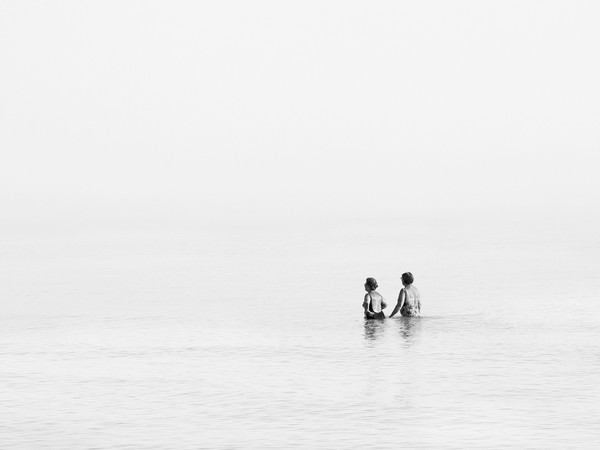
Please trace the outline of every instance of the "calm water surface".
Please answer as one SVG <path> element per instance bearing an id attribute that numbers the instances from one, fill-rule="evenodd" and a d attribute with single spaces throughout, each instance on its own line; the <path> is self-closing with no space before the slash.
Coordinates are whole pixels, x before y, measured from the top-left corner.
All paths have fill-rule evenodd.
<path id="1" fill-rule="evenodd" d="M 0 449 L 95 449 L 364 448 L 592 448 L 600 446 L 600 285 L 598 275 L 600 248 L 597 222 L 533 222 L 527 226 L 517 221 L 442 222 L 430 220 L 419 223 L 359 224 L 235 230 L 227 229 L 94 231 L 4 234 L 0 259 Z M 411 270 L 423 297 L 424 317 L 364 321 L 361 314 L 364 277 L 377 277 L 381 292 L 392 307 L 400 288 L 400 273 Z"/>

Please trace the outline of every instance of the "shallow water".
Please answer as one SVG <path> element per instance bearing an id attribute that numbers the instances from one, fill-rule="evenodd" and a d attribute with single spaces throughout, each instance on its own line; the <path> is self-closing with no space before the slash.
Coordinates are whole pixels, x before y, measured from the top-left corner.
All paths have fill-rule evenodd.
<path id="1" fill-rule="evenodd" d="M 12 233 L 3 237 L 0 330 L 0 449 L 299 448 L 592 448 L 600 443 L 600 319 L 598 268 L 600 243 L 593 221 L 568 223 L 464 222 L 424 220 L 417 224 L 352 224 L 241 230 L 139 229 L 67 233 Z M 400 285 L 399 275 L 412 270 L 423 297 L 423 317 L 365 321 L 361 313 L 364 277 L 375 276 L 392 310 Z"/>

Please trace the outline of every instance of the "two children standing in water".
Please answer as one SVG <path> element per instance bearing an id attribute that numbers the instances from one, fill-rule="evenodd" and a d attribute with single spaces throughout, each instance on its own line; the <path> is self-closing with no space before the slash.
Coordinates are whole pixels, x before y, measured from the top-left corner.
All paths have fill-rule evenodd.
<path id="1" fill-rule="evenodd" d="M 400 290 L 396 306 L 389 317 L 392 318 L 400 311 L 400 315 L 411 317 L 420 316 L 420 309 L 421 305 L 420 298 L 420 294 L 416 287 L 413 286 L 414 277 L 409 271 L 401 275 L 404 288 Z M 370 319 L 383 319 L 385 316 L 382 310 L 387 307 L 385 300 L 376 290 L 378 286 L 377 282 L 374 278 L 368 277 L 364 286 L 367 293 L 364 298 L 363 306 L 365 313 L 365 318 Z"/>

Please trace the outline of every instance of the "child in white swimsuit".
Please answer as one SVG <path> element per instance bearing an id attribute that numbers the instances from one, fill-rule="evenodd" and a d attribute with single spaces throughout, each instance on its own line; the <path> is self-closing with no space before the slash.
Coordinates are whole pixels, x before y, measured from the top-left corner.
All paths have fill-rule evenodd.
<path id="1" fill-rule="evenodd" d="M 402 282 L 404 286 L 400 291 L 397 304 L 389 318 L 392 318 L 400 310 L 401 316 L 410 317 L 420 316 L 421 314 L 420 307 L 421 309 L 420 294 L 417 288 L 413 286 L 414 278 L 410 272 L 402 273 Z"/>

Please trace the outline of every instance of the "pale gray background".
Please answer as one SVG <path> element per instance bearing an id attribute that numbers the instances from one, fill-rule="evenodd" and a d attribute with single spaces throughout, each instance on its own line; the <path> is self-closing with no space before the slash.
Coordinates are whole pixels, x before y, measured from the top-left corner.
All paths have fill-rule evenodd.
<path id="1" fill-rule="evenodd" d="M 83 1 L 0 1 L 0 448 L 8 450 L 306 448 L 539 449 L 600 448 L 600 278 L 598 146 L 600 142 L 600 3 L 596 1 L 229 2 Z M 362 307 L 364 277 L 375 276 L 391 308 L 399 293 L 403 271 L 412 271 L 422 295 L 423 317 L 364 321 Z"/>
<path id="2" fill-rule="evenodd" d="M 0 213 L 5 225 L 53 222 L 69 223 L 134 220 L 201 220 L 213 223 L 306 218 L 337 218 L 364 214 L 369 201 L 371 213 L 398 215 L 405 206 L 427 213 L 498 211 L 590 212 L 599 203 L 600 181 L 596 175 L 600 134 L 600 26 L 600 4 L 595 1 L 379 1 L 226 2 L 146 1 L 1 1 L 0 6 L 0 149 Z"/>

